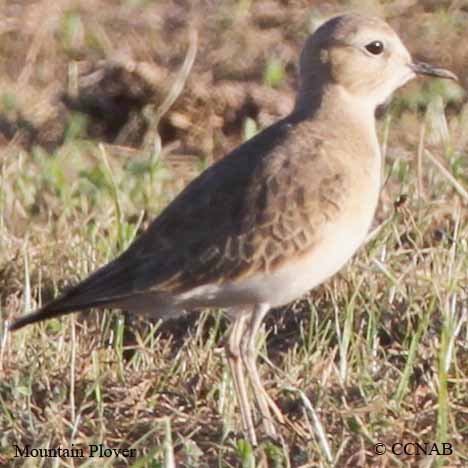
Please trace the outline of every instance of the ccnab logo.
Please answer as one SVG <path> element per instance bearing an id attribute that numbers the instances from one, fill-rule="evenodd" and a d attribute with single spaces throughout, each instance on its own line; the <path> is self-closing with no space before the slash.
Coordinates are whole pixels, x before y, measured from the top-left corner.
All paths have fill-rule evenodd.
<path id="1" fill-rule="evenodd" d="M 451 455 L 453 452 L 452 445 L 449 443 L 444 443 L 424 442 L 420 443 L 416 442 L 410 442 L 406 443 L 396 443 L 392 445 L 392 451 L 396 456 L 405 455 L 415 456 L 438 455 Z"/>

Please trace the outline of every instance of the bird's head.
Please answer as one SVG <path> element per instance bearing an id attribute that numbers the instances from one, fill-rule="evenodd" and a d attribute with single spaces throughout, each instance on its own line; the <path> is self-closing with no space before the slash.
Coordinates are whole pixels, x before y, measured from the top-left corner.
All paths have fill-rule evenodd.
<path id="1" fill-rule="evenodd" d="M 384 21 L 379 18 L 353 14 L 345 14 L 333 18 L 324 23 L 307 39 L 300 58 L 300 70 L 301 90 L 310 93 L 327 85 L 338 85 L 351 95 L 359 97 L 363 103 L 365 99 L 375 108 L 388 100 L 394 91 L 418 75 L 427 75 L 441 78 L 458 79 L 450 71 L 427 64 L 414 62 L 410 54 L 394 30 Z"/>

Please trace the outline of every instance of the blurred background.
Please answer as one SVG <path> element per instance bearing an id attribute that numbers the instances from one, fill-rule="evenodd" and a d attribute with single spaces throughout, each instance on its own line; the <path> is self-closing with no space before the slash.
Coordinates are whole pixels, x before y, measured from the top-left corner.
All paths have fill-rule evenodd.
<path id="1" fill-rule="evenodd" d="M 188 182 L 211 163 L 291 110 L 297 86 L 297 59 L 305 37 L 322 22 L 337 13 L 352 10 L 383 16 L 399 33 L 414 58 L 448 68 L 459 76 L 460 82 L 424 79 L 414 80 L 398 92 L 387 111 L 379 113 L 378 131 L 386 164 L 385 183 L 371 241 L 350 267 L 303 301 L 270 314 L 261 351 L 264 379 L 290 421 L 280 445 L 267 442 L 254 451 L 235 430 L 240 424 L 225 363 L 217 353 L 227 324 L 218 314 L 189 317 L 175 324 L 125 323 L 135 318 L 109 313 L 49 322 L 9 337 L 3 329 L 0 342 L 0 462 L 12 467 L 13 443 L 64 447 L 100 441 L 111 447 L 136 447 L 143 466 L 214 466 L 317 466 L 321 464 L 372 466 L 415 462 L 415 458 L 386 455 L 376 460 L 372 452 L 373 443 L 420 440 L 452 442 L 456 450 L 448 465 L 468 466 L 467 294 L 468 274 L 468 0 L 309 1 L 59 0 L 1 1 L 0 6 L 0 318 L 3 322 L 38 306 L 119 253 Z M 318 412 L 315 420 L 305 409 L 304 397 Z M 136 460 L 109 460 L 116 466 L 132 465 Z M 428 465 L 442 462 L 429 456 Z"/>

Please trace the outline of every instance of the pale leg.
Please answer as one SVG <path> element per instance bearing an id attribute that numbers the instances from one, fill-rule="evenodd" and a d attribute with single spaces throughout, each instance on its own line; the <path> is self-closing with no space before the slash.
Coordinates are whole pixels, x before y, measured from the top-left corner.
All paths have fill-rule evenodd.
<path id="1" fill-rule="evenodd" d="M 241 357 L 241 342 L 244 334 L 247 317 L 245 313 L 240 313 L 234 316 L 225 347 L 227 358 L 231 373 L 240 409 L 242 422 L 244 430 L 250 442 L 254 446 L 258 445 L 252 418 L 252 414 L 248 398 L 245 382 Z"/>
<path id="2" fill-rule="evenodd" d="M 261 413 L 263 418 L 264 427 L 267 434 L 272 437 L 276 438 L 276 431 L 270 409 L 271 409 L 280 423 L 285 422 L 281 412 L 264 388 L 257 370 L 256 363 L 256 337 L 264 317 L 269 309 L 269 304 L 258 304 L 253 311 L 251 319 L 242 339 L 241 348 L 241 356 L 247 370 L 249 379 L 254 391 L 255 396 Z"/>

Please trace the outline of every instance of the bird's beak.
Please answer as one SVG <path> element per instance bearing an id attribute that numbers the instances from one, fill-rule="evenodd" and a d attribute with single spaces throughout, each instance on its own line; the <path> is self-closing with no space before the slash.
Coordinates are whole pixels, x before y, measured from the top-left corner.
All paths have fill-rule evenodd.
<path id="1" fill-rule="evenodd" d="M 438 68 L 426 63 L 422 62 L 414 62 L 409 64 L 409 68 L 417 75 L 424 75 L 436 77 L 458 81 L 458 77 L 453 73 L 447 70 L 442 68 Z"/>

